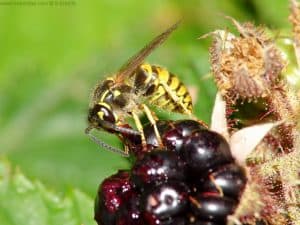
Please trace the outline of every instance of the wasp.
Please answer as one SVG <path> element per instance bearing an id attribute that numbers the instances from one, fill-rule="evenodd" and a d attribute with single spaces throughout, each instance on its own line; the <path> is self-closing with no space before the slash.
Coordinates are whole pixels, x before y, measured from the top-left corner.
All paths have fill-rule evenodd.
<path id="1" fill-rule="evenodd" d="M 102 129 L 111 133 L 124 134 L 131 134 L 140 136 L 142 144 L 146 147 L 146 142 L 142 124 L 139 118 L 139 114 L 143 112 L 146 116 L 154 128 L 155 133 L 158 140 L 162 146 L 162 142 L 156 124 L 157 117 L 154 112 L 149 109 L 148 105 L 152 105 L 165 110 L 190 115 L 192 114 L 192 99 L 185 85 L 180 81 L 178 77 L 167 70 L 159 66 L 144 63 L 144 59 L 155 49 L 164 42 L 177 27 L 179 22 L 170 27 L 151 41 L 120 68 L 116 74 L 107 78 L 102 82 L 96 86 L 92 95 L 88 116 L 88 121 L 89 125 L 86 131 L 94 141 L 111 151 L 117 152 L 128 157 L 128 150 L 123 151 L 114 148 L 102 142 L 89 133 L 93 128 Z M 126 118 L 133 118 L 137 131 L 127 126 Z"/>

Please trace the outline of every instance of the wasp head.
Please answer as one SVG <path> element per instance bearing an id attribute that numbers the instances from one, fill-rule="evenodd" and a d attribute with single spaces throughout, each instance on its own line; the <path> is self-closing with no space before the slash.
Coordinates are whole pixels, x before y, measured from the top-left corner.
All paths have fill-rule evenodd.
<path id="1" fill-rule="evenodd" d="M 96 104 L 91 108 L 89 110 L 88 116 L 88 120 L 90 127 L 93 127 L 99 129 L 101 128 L 107 131 L 112 132 L 114 131 L 113 126 L 114 128 L 115 124 L 117 121 L 116 117 L 112 111 L 111 107 L 107 104 L 103 104 Z"/>

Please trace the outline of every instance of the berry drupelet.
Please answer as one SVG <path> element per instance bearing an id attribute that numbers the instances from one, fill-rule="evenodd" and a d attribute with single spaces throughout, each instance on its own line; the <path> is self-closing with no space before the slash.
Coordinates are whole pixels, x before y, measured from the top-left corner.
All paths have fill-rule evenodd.
<path id="1" fill-rule="evenodd" d="M 132 192 L 132 186 L 129 179 L 130 175 L 128 171 L 117 171 L 119 172 L 110 177 L 104 180 L 100 186 L 98 192 L 95 202 L 95 220 L 100 224 L 105 225 L 116 224 L 116 215 L 120 208 L 124 203 L 126 201 L 131 198 Z"/>
<path id="2" fill-rule="evenodd" d="M 165 150 L 154 150 L 144 155 L 142 159 L 136 161 L 131 171 L 132 175 L 131 176 L 133 183 L 141 188 L 151 185 L 155 185 L 166 182 L 170 180 L 184 180 L 185 175 L 185 164 L 183 160 L 179 157 L 177 153 L 171 151 Z"/>

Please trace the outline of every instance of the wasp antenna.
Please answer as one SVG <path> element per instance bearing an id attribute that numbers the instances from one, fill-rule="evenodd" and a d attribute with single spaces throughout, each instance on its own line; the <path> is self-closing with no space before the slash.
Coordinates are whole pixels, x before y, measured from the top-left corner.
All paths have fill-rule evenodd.
<path id="1" fill-rule="evenodd" d="M 87 134 L 88 135 L 93 128 L 94 127 L 90 126 L 85 129 L 85 134 Z"/>
<path id="2" fill-rule="evenodd" d="M 126 134 L 136 135 L 140 136 L 141 135 L 140 132 L 135 130 L 131 128 L 127 128 L 118 126 L 113 123 L 111 123 L 107 121 L 101 121 L 101 123 L 102 125 L 111 129 L 117 132 L 120 132 L 121 134 L 125 133 Z"/>
<path id="3" fill-rule="evenodd" d="M 136 135 L 140 136 L 141 134 L 140 132 L 130 128 L 121 127 L 115 126 L 116 131 L 123 133 L 134 135 Z"/>
<path id="4" fill-rule="evenodd" d="M 97 144 L 107 150 L 121 155 L 125 157 L 129 157 L 129 154 L 125 153 L 123 150 L 119 149 L 107 144 L 99 139 L 97 137 L 90 133 L 91 128 L 88 127 L 85 131 L 85 132 L 90 138 L 92 140 Z"/>

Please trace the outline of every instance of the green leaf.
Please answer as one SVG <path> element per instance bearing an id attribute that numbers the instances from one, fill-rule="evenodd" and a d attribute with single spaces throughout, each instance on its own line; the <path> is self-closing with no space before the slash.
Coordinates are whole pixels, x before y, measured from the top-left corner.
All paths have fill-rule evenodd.
<path id="1" fill-rule="evenodd" d="M 0 217 L 1 225 L 52 225 L 50 224 L 56 225 L 60 224 L 67 225 L 78 225 L 82 224 L 87 225 L 93 225 L 97 224 L 93 220 L 93 200 L 81 191 L 74 189 L 67 192 L 65 196 L 63 196 L 48 190 L 40 181 L 31 181 L 23 174 L 18 170 L 13 171 L 7 161 L 3 160 L 0 160 Z"/>

